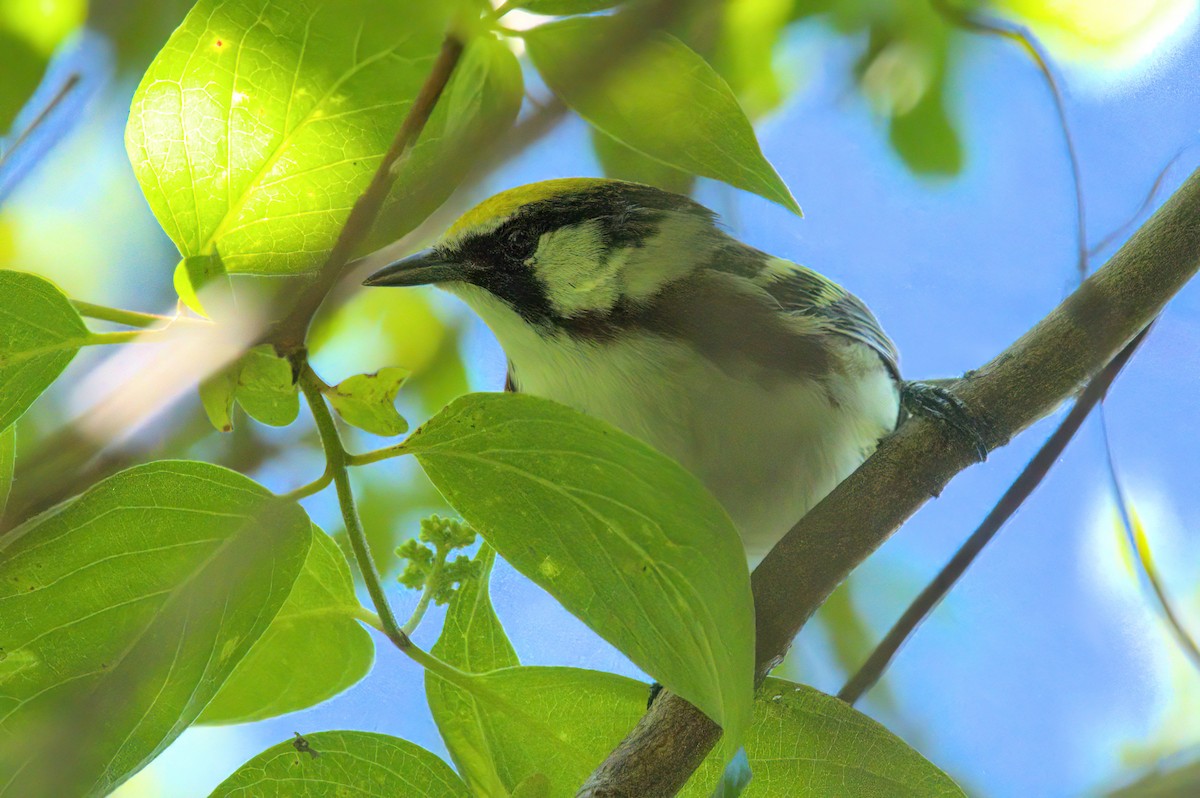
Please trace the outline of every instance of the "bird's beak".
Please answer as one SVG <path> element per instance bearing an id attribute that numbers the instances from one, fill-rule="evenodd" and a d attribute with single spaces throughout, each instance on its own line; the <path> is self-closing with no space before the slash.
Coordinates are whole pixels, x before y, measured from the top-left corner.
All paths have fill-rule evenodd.
<path id="1" fill-rule="evenodd" d="M 364 282 L 364 286 L 413 286 L 444 282 L 461 279 L 461 270 L 457 264 L 441 258 L 431 249 L 425 249 L 390 264 L 371 275 Z"/>

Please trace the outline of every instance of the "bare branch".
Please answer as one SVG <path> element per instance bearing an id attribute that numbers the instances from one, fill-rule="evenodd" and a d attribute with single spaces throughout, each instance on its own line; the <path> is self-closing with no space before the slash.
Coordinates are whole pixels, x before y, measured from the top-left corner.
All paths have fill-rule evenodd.
<path id="1" fill-rule="evenodd" d="M 1200 269 L 1200 172 L 1193 174 L 1117 254 L 1031 330 L 985 366 L 960 380 L 953 388 L 976 416 L 989 422 L 989 448 L 999 447 L 1059 405 L 1102 369 L 1127 343 L 1152 321 L 1166 303 Z M 760 680 L 782 659 L 799 629 L 845 577 L 956 474 L 975 462 L 973 447 L 930 421 L 916 417 L 882 443 L 876 453 L 797 524 L 755 570 L 753 580 L 757 622 L 757 675 Z M 678 791 L 720 735 L 714 723 L 676 697 L 664 694 L 579 792 L 585 796 L 668 796 Z"/>

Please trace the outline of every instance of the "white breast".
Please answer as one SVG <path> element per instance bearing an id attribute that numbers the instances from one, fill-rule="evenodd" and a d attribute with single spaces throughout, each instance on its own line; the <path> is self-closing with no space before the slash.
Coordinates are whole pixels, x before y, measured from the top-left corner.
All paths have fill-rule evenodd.
<path id="1" fill-rule="evenodd" d="M 520 390 L 567 404 L 610 423 L 676 459 L 699 478 L 727 510 L 740 531 L 750 559 L 759 560 L 800 517 L 862 462 L 882 436 L 893 429 L 898 413 L 897 387 L 876 354 L 848 340 L 838 346 L 849 373 L 829 386 L 802 378 L 765 385 L 731 376 L 685 345 L 667 343 L 662 338 L 628 337 L 619 343 L 594 344 L 563 337 L 548 343 L 507 310 L 488 308 L 484 315 L 514 366 Z"/>

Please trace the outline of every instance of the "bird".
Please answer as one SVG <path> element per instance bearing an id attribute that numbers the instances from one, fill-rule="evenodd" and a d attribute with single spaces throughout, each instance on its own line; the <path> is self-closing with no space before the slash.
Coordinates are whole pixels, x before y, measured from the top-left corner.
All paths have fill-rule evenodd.
<path id="1" fill-rule="evenodd" d="M 485 200 L 456 220 L 431 247 L 389 264 L 367 278 L 365 286 L 434 285 L 461 299 L 492 330 L 508 361 L 506 389 L 550 399 L 600 419 L 655 448 L 691 472 L 723 506 L 739 533 L 749 562 L 756 563 L 811 508 L 863 462 L 902 419 L 904 389 L 897 349 L 863 301 L 814 270 L 749 246 L 723 230 L 715 213 L 688 197 L 642 184 L 601 178 L 559 178 L 511 188 Z M 933 390 L 933 405 L 948 400 Z M 931 390 L 912 392 L 929 400 Z"/>

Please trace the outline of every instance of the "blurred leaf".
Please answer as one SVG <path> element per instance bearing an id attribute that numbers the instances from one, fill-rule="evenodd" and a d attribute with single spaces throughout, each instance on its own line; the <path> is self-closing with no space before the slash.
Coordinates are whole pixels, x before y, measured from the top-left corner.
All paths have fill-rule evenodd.
<path id="1" fill-rule="evenodd" d="M 494 550 L 484 542 L 475 558 L 481 565 L 480 576 L 463 584 L 450 600 L 441 634 L 431 653 L 453 666 L 470 673 L 480 673 L 519 665 L 519 660 L 494 611 L 489 594 L 489 579 L 495 556 Z M 501 778 L 491 754 L 495 746 L 491 724 L 486 716 L 480 712 L 472 695 L 426 670 L 425 685 L 429 708 L 443 740 L 458 771 L 475 796 L 504 798 L 511 783 Z"/>
<path id="2" fill-rule="evenodd" d="M 545 15 L 563 16 L 577 14 L 584 14 L 611 8 L 621 4 L 625 0 L 523 0 L 516 5 L 533 13 Z"/>
<path id="3" fill-rule="evenodd" d="M 851 576 L 840 584 L 818 610 L 813 618 L 824 628 L 832 648 L 835 661 L 845 674 L 854 674 L 875 648 L 875 636 L 855 605 L 854 598 L 855 577 Z M 881 681 L 873 688 L 872 699 L 882 706 L 891 706 L 892 696 L 886 681 Z"/>
<path id="4" fill-rule="evenodd" d="M 455 401 L 404 443 L 451 505 L 511 564 L 542 587 L 650 675 L 709 715 L 724 728 L 731 755 L 749 719 L 753 693 L 754 623 L 746 562 L 740 539 L 726 513 L 689 472 L 654 449 L 603 422 L 556 403 L 524 394 L 472 394 Z"/>
<path id="5" fill-rule="evenodd" d="M 713 65 L 728 83 L 751 118 L 758 117 L 776 108 L 784 100 L 785 90 L 782 78 L 774 63 L 774 55 L 794 5 L 793 0 L 729 0 L 723 6 L 721 24 Z"/>
<path id="6" fill-rule="evenodd" d="M 394 400 L 401 386 L 410 374 L 407 370 L 395 367 L 386 367 L 373 374 L 362 374 L 353 376 L 332 387 L 327 393 L 330 404 L 347 423 L 376 435 L 392 437 L 408 431 L 408 422 L 396 411 Z"/>
<path id="7" fill-rule="evenodd" d="M 15 466 L 16 444 L 16 427 L 14 423 L 0 432 L 0 519 L 3 518 L 12 484 Z"/>
<path id="8" fill-rule="evenodd" d="M 87 6 L 86 0 L 0 0 L 0 50 L 3 54 L 3 78 L 0 82 L 0 137 L 8 132 L 17 114 L 33 94 L 41 81 L 50 57 L 61 42 L 83 23 Z"/>
<path id="9" fill-rule="evenodd" d="M 523 99 L 524 87 L 519 61 L 506 42 L 489 33 L 476 36 L 468 45 L 452 78 L 417 143 L 398 166 L 397 179 L 388 203 L 374 227 L 365 249 L 373 250 L 391 243 L 412 231 L 446 200 L 465 177 L 499 143 L 516 118 Z"/>
<path id="10" fill-rule="evenodd" d="M 939 84 L 936 88 L 926 93 L 913 109 L 892 119 L 890 129 L 890 140 L 895 149 L 913 171 L 923 174 L 936 175 L 954 175 L 962 170 L 964 159 L 962 145 L 944 106 L 943 87 Z"/>
<path id="11" fill-rule="evenodd" d="M 32 274 L 0 269 L 0 399 L 0 430 L 9 427 L 30 407 L 35 400 L 62 372 L 91 334 L 66 296 L 53 284 Z"/>
<path id="12" fill-rule="evenodd" d="M 615 179 L 642 183 L 680 194 L 690 194 L 696 179 L 690 173 L 678 170 L 659 161 L 648 157 L 624 145 L 596 128 L 591 128 L 591 139 L 594 152 L 606 176 Z"/>
<path id="13" fill-rule="evenodd" d="M 260 345 L 246 353 L 236 366 L 237 374 L 236 400 L 250 416 L 262 423 L 273 426 L 286 426 L 295 420 L 299 411 L 299 400 L 297 388 L 293 381 L 292 368 L 288 361 L 276 355 L 272 347 L 268 345 Z"/>
<path id="14" fill-rule="evenodd" d="M 375 654 L 370 634 L 354 619 L 361 608 L 357 600 L 347 561 L 333 540 L 320 529 L 312 527 L 313 544 L 288 597 L 272 622 L 195 722 L 211 724 L 242 723 L 280 715 L 316 705 L 355 684 L 369 672 Z"/>
<path id="15" fill-rule="evenodd" d="M 447 4 L 405 0 L 268 0 L 200 0 L 151 64 L 134 96 L 125 142 L 137 178 L 156 217 L 184 256 L 205 255 L 219 248 L 228 273 L 287 274 L 316 270 L 333 244 L 353 204 L 368 183 L 425 78 L 439 44 Z"/>
<path id="16" fill-rule="evenodd" d="M 1158 767 L 1127 786 L 1105 793 L 1108 798 L 1193 798 L 1200 793 L 1200 759 L 1175 768 Z"/>
<path id="17" fill-rule="evenodd" d="M 205 412 L 212 425 L 220 432 L 229 432 L 233 430 L 232 410 L 238 382 L 239 364 L 235 363 L 229 367 L 222 369 L 200 383 L 199 394 Z"/>
<path id="18" fill-rule="evenodd" d="M 410 742 L 386 735 L 357 731 L 328 731 L 304 735 L 310 754 L 296 749 L 297 740 L 284 741 L 260 753 L 245 763 L 210 794 L 210 798 L 367 798 L 383 796 L 408 796 L 424 798 L 471 798 L 463 783 L 446 764 L 432 753 Z"/>
<path id="19" fill-rule="evenodd" d="M 531 59 L 551 89 L 586 120 L 621 143 L 673 167 L 702 176 L 713 178 L 758 194 L 799 214 L 799 206 L 778 174 L 763 156 L 751 125 L 728 85 L 703 59 L 676 38 L 665 34 L 653 37 L 606 81 L 599 85 L 586 81 L 587 73 L 606 60 L 606 52 L 620 50 L 619 37 L 628 33 L 623 22 L 606 16 L 573 18 L 543 25 L 526 32 L 525 40 Z"/>
<path id="20" fill-rule="evenodd" d="M 268 625 L 285 600 L 304 561 L 311 540 L 309 520 L 298 504 L 280 501 L 252 481 L 226 469 L 200 462 L 164 461 L 137 466 L 102 481 L 83 494 L 31 520 L 0 539 L 0 708 L 5 710 L 0 723 L 0 771 L 12 775 L 0 791 L 5 796 L 106 794 L 162 750 L 195 719 Z"/>

